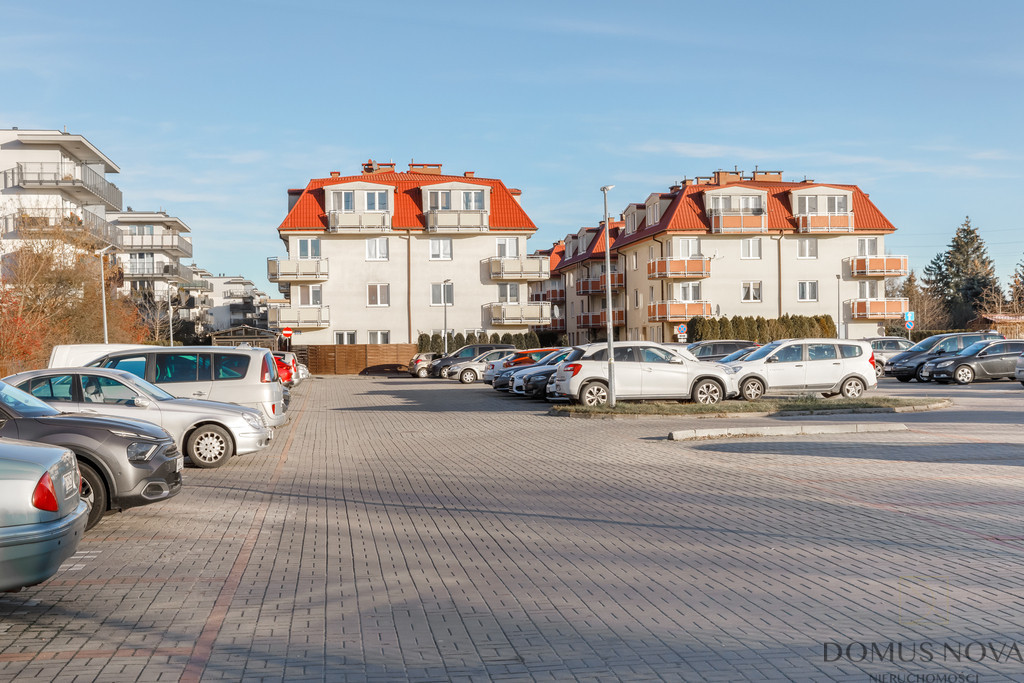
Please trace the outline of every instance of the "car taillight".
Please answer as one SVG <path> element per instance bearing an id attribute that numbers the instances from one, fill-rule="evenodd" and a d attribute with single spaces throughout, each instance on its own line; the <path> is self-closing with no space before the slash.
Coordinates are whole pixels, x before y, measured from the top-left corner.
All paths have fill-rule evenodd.
<path id="1" fill-rule="evenodd" d="M 874 368 L 876 364 L 876 360 L 873 351 L 872 351 L 869 358 L 869 361 L 872 367 Z"/>
<path id="2" fill-rule="evenodd" d="M 261 378 L 261 383 L 269 383 L 272 381 L 271 377 L 271 373 L 268 367 L 267 368 L 265 364 Z"/>
<path id="3" fill-rule="evenodd" d="M 276 403 L 273 403 L 271 404 L 272 414 L 276 414 Z"/>
<path id="4" fill-rule="evenodd" d="M 563 370 L 571 373 L 570 377 L 575 377 L 582 368 L 582 365 L 577 363 L 570 363 L 563 366 Z"/>
<path id="5" fill-rule="evenodd" d="M 60 510 L 52 480 L 48 472 L 43 474 L 36 486 L 33 492 L 32 499 L 32 505 L 38 509 L 46 511 L 57 512 Z"/>

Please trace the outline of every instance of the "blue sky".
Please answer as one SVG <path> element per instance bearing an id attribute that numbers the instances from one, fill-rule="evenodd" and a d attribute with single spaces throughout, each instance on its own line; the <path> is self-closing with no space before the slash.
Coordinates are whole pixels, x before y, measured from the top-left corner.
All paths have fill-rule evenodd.
<path id="1" fill-rule="evenodd" d="M 276 231 L 286 212 L 286 191 L 335 170 L 354 175 L 366 159 L 442 163 L 451 172 L 471 170 L 523 190 L 523 205 L 540 229 L 529 244 L 535 250 L 602 218 L 601 185 L 615 184 L 608 200 L 613 213 L 688 176 L 708 175 L 716 169 L 783 170 L 785 178 L 859 185 L 899 229 L 886 243 L 891 253 L 908 254 L 916 271 L 946 246 L 966 214 L 979 227 L 1004 281 L 1024 255 L 1019 190 L 1024 172 L 1024 50 L 1019 35 L 1024 5 L 1015 2 L 707 3 L 518 2 L 504 3 L 185 2 L 0 3 L 0 127 L 63 129 L 86 136 L 122 168 L 112 179 L 135 210 L 162 209 L 192 226 L 197 263 L 216 273 L 245 275 L 267 288 L 265 258 L 285 255 Z"/>

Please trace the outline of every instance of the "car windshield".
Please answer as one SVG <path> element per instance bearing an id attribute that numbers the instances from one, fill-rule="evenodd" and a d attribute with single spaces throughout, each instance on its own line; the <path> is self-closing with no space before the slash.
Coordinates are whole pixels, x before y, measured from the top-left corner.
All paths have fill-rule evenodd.
<path id="1" fill-rule="evenodd" d="M 730 354 L 722 358 L 719 362 L 724 363 L 732 362 L 736 361 L 743 360 L 750 354 L 753 352 L 749 349 L 741 349 Z"/>
<path id="2" fill-rule="evenodd" d="M 909 349 L 909 351 L 916 352 L 922 352 L 930 350 L 937 342 L 941 336 L 939 335 L 933 335 L 919 342 Z"/>
<path id="3" fill-rule="evenodd" d="M 568 350 L 557 350 L 543 357 L 536 362 L 537 365 L 548 365 L 562 361 L 569 352 Z"/>
<path id="4" fill-rule="evenodd" d="M 983 341 L 976 342 L 959 351 L 957 355 L 962 356 L 968 356 L 976 354 L 991 344 L 991 340 L 985 340 Z"/>
<path id="5" fill-rule="evenodd" d="M 754 351 L 743 360 L 754 361 L 763 359 L 775 351 L 784 343 L 780 341 L 776 341 L 762 346 Z"/>
<path id="6" fill-rule="evenodd" d="M 60 412 L 41 400 L 4 382 L 0 382 L 0 401 L 19 417 L 37 417 L 58 415 Z"/>
<path id="7" fill-rule="evenodd" d="M 129 385 L 153 399 L 158 401 L 175 400 L 176 397 L 147 381 L 138 377 L 127 373 L 131 376 L 125 376 L 118 378 L 123 382 Z"/>

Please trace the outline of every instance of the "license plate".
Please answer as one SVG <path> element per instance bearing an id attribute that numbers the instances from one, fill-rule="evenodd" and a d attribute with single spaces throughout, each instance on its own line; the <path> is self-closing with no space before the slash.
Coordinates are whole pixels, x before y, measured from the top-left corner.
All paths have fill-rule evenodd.
<path id="1" fill-rule="evenodd" d="M 179 472 L 183 469 L 184 461 L 184 457 L 180 457 L 175 459 L 175 472 Z"/>
<path id="2" fill-rule="evenodd" d="M 77 483 L 75 480 L 75 472 L 67 472 L 63 474 L 63 482 L 65 495 L 68 495 L 74 492 L 78 487 Z"/>
<path id="3" fill-rule="evenodd" d="M 922 377 L 926 377 L 930 376 L 931 372 L 929 370 L 925 369 L 921 371 Z"/>

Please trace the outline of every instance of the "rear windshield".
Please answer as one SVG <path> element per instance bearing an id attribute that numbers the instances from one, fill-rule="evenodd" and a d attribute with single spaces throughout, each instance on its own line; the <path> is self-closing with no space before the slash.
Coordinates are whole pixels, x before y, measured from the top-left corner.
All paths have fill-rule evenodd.
<path id="1" fill-rule="evenodd" d="M 225 353 L 214 353 L 214 380 L 226 380 L 241 379 L 245 377 L 248 371 L 250 360 L 250 356 L 245 354 Z M 276 363 L 274 365 L 276 369 Z"/>

